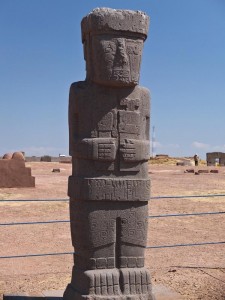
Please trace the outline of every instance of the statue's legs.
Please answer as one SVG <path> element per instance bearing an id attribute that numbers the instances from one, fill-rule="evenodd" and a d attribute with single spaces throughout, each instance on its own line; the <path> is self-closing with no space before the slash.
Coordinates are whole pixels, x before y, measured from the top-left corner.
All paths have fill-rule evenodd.
<path id="1" fill-rule="evenodd" d="M 151 289 L 150 276 L 147 270 L 144 266 L 144 251 L 146 243 L 147 233 L 147 203 L 125 202 L 116 203 L 101 201 L 75 201 L 71 200 L 71 227 L 72 239 L 75 250 L 73 271 L 71 284 L 67 288 L 64 295 L 64 299 L 87 299 L 91 300 L 104 299 L 147 299 L 152 300 Z"/>
<path id="2" fill-rule="evenodd" d="M 124 204 L 128 207 L 124 210 L 121 210 L 120 215 L 120 227 L 118 239 L 119 247 L 119 263 L 118 267 L 120 271 L 120 288 L 123 295 L 140 295 L 144 299 L 153 299 L 151 295 L 151 285 L 150 274 L 148 270 L 144 267 L 144 256 L 145 248 L 147 240 L 148 222 L 148 207 L 147 202 L 130 202 Z M 139 299 L 138 296 L 134 299 Z"/>

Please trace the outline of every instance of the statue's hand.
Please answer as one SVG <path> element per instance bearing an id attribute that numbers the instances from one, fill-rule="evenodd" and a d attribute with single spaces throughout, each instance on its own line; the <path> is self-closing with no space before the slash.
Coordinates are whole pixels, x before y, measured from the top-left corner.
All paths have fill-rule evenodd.
<path id="1" fill-rule="evenodd" d="M 116 139 L 110 138 L 97 138 L 93 139 L 93 158 L 94 160 L 105 161 L 114 161 L 116 156 L 116 152 L 117 148 L 116 143 Z"/>
<path id="2" fill-rule="evenodd" d="M 77 158 L 89 159 L 93 160 L 104 161 L 114 161 L 116 156 L 116 152 L 117 148 L 116 139 L 112 138 L 86 138 L 88 139 L 83 139 L 77 143 Z"/>
<path id="3" fill-rule="evenodd" d="M 123 161 L 127 162 L 131 162 L 146 161 L 149 159 L 149 148 L 150 146 L 149 141 L 142 141 L 134 139 L 125 139 L 120 145 L 120 155 Z"/>

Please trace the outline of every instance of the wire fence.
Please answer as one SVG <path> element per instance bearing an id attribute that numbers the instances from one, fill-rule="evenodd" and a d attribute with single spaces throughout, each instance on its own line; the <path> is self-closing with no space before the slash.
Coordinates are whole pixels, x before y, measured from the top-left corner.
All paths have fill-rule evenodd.
<path id="1" fill-rule="evenodd" d="M 220 211 L 218 212 L 205 212 L 193 213 L 175 214 L 171 214 L 153 215 L 149 215 L 148 218 L 157 218 L 176 217 L 183 217 L 196 216 L 215 215 L 225 214 L 225 211 Z M 7 226 L 24 225 L 37 225 L 44 224 L 63 223 L 68 223 L 71 221 L 69 220 L 49 220 L 47 221 L 40 221 L 22 222 L 18 222 L 4 223 L 0 223 L 0 226 Z"/>
<path id="2" fill-rule="evenodd" d="M 225 244 L 225 240 L 224 242 L 209 242 L 197 243 L 181 244 L 165 245 L 147 246 L 144 248 L 149 249 L 158 249 L 167 248 L 184 247 L 201 246 L 214 245 L 218 245 Z M 0 259 L 7 259 L 12 258 L 10 259 L 20 258 L 39 257 L 47 256 L 66 255 L 72 255 L 76 253 L 74 252 L 61 252 L 59 253 L 49 253 L 31 254 L 18 255 L 6 256 L 0 256 Z"/>
<path id="3" fill-rule="evenodd" d="M 151 219 L 157 218 L 180 217 L 200 217 L 210 215 L 221 215 L 225 214 L 225 211 L 216 211 L 214 212 L 178 213 L 172 214 L 150 215 L 147 217 Z M 146 246 L 146 249 L 161 249 L 165 248 L 186 247 L 200 246 L 217 245 L 221 245 L 225 244 L 225 241 L 218 241 L 214 242 L 210 242 L 190 243 L 181 244 L 161 245 L 156 245 Z M 46 221 L 40 221 L 24 222 L 20 222 L 0 223 L 0 227 L 7 226 L 31 225 L 51 224 L 58 223 L 69 223 L 71 220 L 50 220 Z M 41 257 L 45 256 L 68 255 L 73 255 L 75 252 L 60 252 L 58 253 L 46 253 L 28 254 L 20 255 L 0 256 L 0 259 L 11 259 L 20 258 Z M 199 195 L 177 196 L 161 196 L 151 197 L 152 200 L 175 199 L 203 198 L 216 197 L 225 197 L 225 194 L 210 194 L 208 195 Z M 26 199 L 8 200 L 0 200 L 0 203 L 5 202 L 69 202 L 69 199 Z"/>
<path id="4" fill-rule="evenodd" d="M 225 197 L 225 194 L 206 194 L 204 195 L 180 195 L 158 196 L 151 197 L 151 200 L 172 199 L 176 199 L 195 198 L 202 198 L 221 197 Z M 66 199 L 0 199 L 0 203 L 5 202 L 69 202 L 69 198 L 64 198 Z"/>
<path id="5" fill-rule="evenodd" d="M 225 197 L 225 194 L 204 194 L 202 195 L 177 195 L 161 196 L 157 196 L 151 197 L 151 200 L 171 199 L 183 199 L 188 198 L 186 199 L 193 198 L 202 198 L 221 197 Z M 9 202 L 69 202 L 70 199 L 68 198 L 64 198 L 66 199 L 0 199 L 0 203 Z"/>

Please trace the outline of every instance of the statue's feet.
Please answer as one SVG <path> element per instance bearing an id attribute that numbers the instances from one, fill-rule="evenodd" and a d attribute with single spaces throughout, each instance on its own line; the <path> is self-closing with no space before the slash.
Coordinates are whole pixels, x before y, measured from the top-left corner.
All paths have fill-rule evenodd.
<path id="1" fill-rule="evenodd" d="M 123 295 L 130 295 L 132 299 L 146 299 L 153 300 L 152 291 L 151 280 L 149 271 L 145 268 L 121 268 L 120 271 L 120 285 L 121 291 Z"/>
<path id="2" fill-rule="evenodd" d="M 106 269 L 102 269 L 100 270 L 90 270 L 85 272 L 85 274 L 89 279 L 90 277 L 90 294 L 101 295 L 101 296 L 112 295 L 119 295 L 121 294 L 120 290 L 119 281 L 119 270 L 117 269 L 110 269 L 104 270 Z"/>
<path id="3" fill-rule="evenodd" d="M 73 278 L 71 284 L 68 285 L 63 296 L 64 300 L 154 300 L 151 289 L 150 275 L 147 269 L 143 268 L 124 268 L 120 269 L 103 269 L 83 271 L 77 270 L 73 273 Z"/>
<path id="4" fill-rule="evenodd" d="M 119 283 L 119 278 L 120 274 L 118 269 L 100 269 L 96 270 L 92 270 L 84 271 L 76 270 L 73 272 L 73 276 L 71 284 L 67 286 L 67 288 L 64 294 L 64 299 L 69 300 L 76 299 L 114 299 L 118 298 L 121 294 Z M 71 295 L 74 294 L 74 296 Z"/>

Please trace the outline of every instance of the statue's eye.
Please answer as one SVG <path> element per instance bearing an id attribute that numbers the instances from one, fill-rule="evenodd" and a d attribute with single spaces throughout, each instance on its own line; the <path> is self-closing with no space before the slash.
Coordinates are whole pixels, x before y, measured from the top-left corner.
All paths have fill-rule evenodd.
<path id="1" fill-rule="evenodd" d="M 107 46 L 104 50 L 105 53 L 108 53 L 112 51 L 112 48 L 109 46 Z"/>
<path id="2" fill-rule="evenodd" d="M 128 54 L 132 54 L 133 53 L 133 49 L 132 46 L 127 46 L 127 52 Z"/>
<path id="3" fill-rule="evenodd" d="M 141 54 L 142 47 L 141 43 L 137 43 L 136 41 L 136 43 L 132 43 L 130 42 L 127 47 L 127 53 L 132 54 L 138 55 Z"/>
<path id="4" fill-rule="evenodd" d="M 109 43 L 104 43 L 103 45 L 104 53 L 113 53 L 115 49 L 115 45 L 113 43 L 107 42 Z"/>

